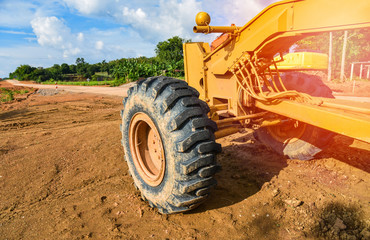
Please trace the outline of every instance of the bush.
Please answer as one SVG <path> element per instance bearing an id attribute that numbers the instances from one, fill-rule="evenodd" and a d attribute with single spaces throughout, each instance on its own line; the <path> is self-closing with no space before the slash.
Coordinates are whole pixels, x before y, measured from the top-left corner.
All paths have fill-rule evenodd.
<path id="1" fill-rule="evenodd" d="M 3 102 L 8 102 L 14 100 L 14 92 L 12 90 L 4 88 L 1 88 L 0 93 L 1 93 L 0 96 L 0 101 Z"/>

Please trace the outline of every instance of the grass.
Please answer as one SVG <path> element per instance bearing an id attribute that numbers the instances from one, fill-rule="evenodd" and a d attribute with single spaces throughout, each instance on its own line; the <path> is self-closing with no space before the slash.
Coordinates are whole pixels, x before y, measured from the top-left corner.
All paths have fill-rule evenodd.
<path id="1" fill-rule="evenodd" d="M 9 89 L 3 88 L 1 88 L 0 91 L 0 101 L 3 102 L 8 102 L 14 100 L 14 91 L 13 91 Z"/>
<path id="2" fill-rule="evenodd" d="M 41 84 L 53 85 L 57 84 L 58 85 L 68 85 L 87 86 L 99 86 L 108 85 L 112 87 L 120 86 L 120 85 L 134 81 L 128 79 L 122 80 L 124 79 L 120 79 L 118 80 L 100 81 L 88 81 L 90 82 L 84 81 L 75 82 L 69 81 L 49 81 L 41 82 Z M 183 80 L 185 80 L 185 77 L 174 77 Z"/>
<path id="3" fill-rule="evenodd" d="M 14 95 L 17 94 L 21 95 L 25 94 L 29 92 L 29 90 L 14 90 L 6 88 L 0 88 L 0 102 L 9 102 L 14 100 Z"/>

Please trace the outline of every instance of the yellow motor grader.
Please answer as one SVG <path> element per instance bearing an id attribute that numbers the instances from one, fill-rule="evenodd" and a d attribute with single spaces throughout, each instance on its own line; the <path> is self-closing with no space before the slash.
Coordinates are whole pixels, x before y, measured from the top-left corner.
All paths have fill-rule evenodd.
<path id="1" fill-rule="evenodd" d="M 197 25 L 193 30 L 197 33 L 223 33 L 211 46 L 205 42 L 184 43 L 185 81 L 162 76 L 150 78 L 140 81 L 128 91 L 128 96 L 123 102 L 121 131 L 125 157 L 136 187 L 141 191 L 142 198 L 162 213 L 172 213 L 190 210 L 202 203 L 209 195 L 211 188 L 217 184 L 213 176 L 219 169 L 216 159 L 216 154 L 221 151 L 221 146 L 214 141 L 217 138 L 234 133 L 242 128 L 251 128 L 255 130 L 255 137 L 273 150 L 292 159 L 308 160 L 323 149 L 336 133 L 370 143 L 370 109 L 361 107 L 352 102 L 345 102 L 334 99 L 330 89 L 317 77 L 300 71 L 320 67 L 323 58 L 314 54 L 304 62 L 299 54 L 287 56 L 283 55 L 294 43 L 306 37 L 325 32 L 370 27 L 370 2 L 366 0 L 351 1 L 347 0 L 285 0 L 269 6 L 242 27 L 234 26 L 210 26 L 210 16 L 202 11 L 196 18 Z M 288 65 L 299 60 L 300 64 L 293 66 Z"/>

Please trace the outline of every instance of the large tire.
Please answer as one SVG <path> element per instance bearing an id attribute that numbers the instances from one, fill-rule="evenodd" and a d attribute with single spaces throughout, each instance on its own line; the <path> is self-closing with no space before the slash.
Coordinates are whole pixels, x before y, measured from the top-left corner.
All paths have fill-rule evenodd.
<path id="1" fill-rule="evenodd" d="M 198 99 L 199 94 L 196 90 L 190 87 L 184 81 L 165 77 L 154 77 L 139 82 L 128 90 L 128 97 L 124 99 L 124 109 L 121 113 L 122 117 L 122 142 L 127 163 L 135 184 L 140 191 L 143 199 L 148 201 L 151 206 L 158 208 L 159 212 L 166 214 L 185 211 L 195 208 L 208 197 L 211 188 L 217 184 L 214 175 L 219 167 L 216 162 L 216 153 L 221 152 L 221 146 L 215 142 L 214 133 L 218 126 L 206 116 L 209 110 L 207 104 Z"/>
<path id="2" fill-rule="evenodd" d="M 304 123 L 296 121 L 292 121 L 285 124 L 261 128 L 254 132 L 255 137 L 264 144 L 279 154 L 289 157 L 291 159 L 308 160 L 313 159 L 315 155 L 323 150 L 331 141 L 335 134 L 329 131 Z M 323 83 L 320 77 L 299 72 L 281 74 L 282 81 L 288 90 L 294 90 L 305 93 L 318 97 L 334 98 L 331 89 Z"/>

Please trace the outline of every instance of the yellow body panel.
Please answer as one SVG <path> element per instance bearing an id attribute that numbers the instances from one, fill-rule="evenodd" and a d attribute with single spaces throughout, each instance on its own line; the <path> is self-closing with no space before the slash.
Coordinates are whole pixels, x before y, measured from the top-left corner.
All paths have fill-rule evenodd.
<path id="1" fill-rule="evenodd" d="M 205 90 L 207 89 L 204 85 L 206 84 L 205 80 L 205 72 L 203 58 L 206 53 L 210 51 L 209 44 L 207 43 L 187 43 L 183 45 L 184 53 L 184 61 L 185 79 L 189 85 L 197 89 L 200 94 L 199 99 L 206 100 L 206 94 Z"/>
<path id="2" fill-rule="evenodd" d="M 280 71 L 293 70 L 299 71 L 300 70 L 327 70 L 328 66 L 328 54 L 309 52 L 297 52 L 295 53 L 289 53 L 287 54 L 283 57 L 284 61 L 280 62 L 275 63 Z M 274 58 L 275 62 L 280 60 L 280 56 Z M 274 69 L 274 65 L 270 68 Z"/>

